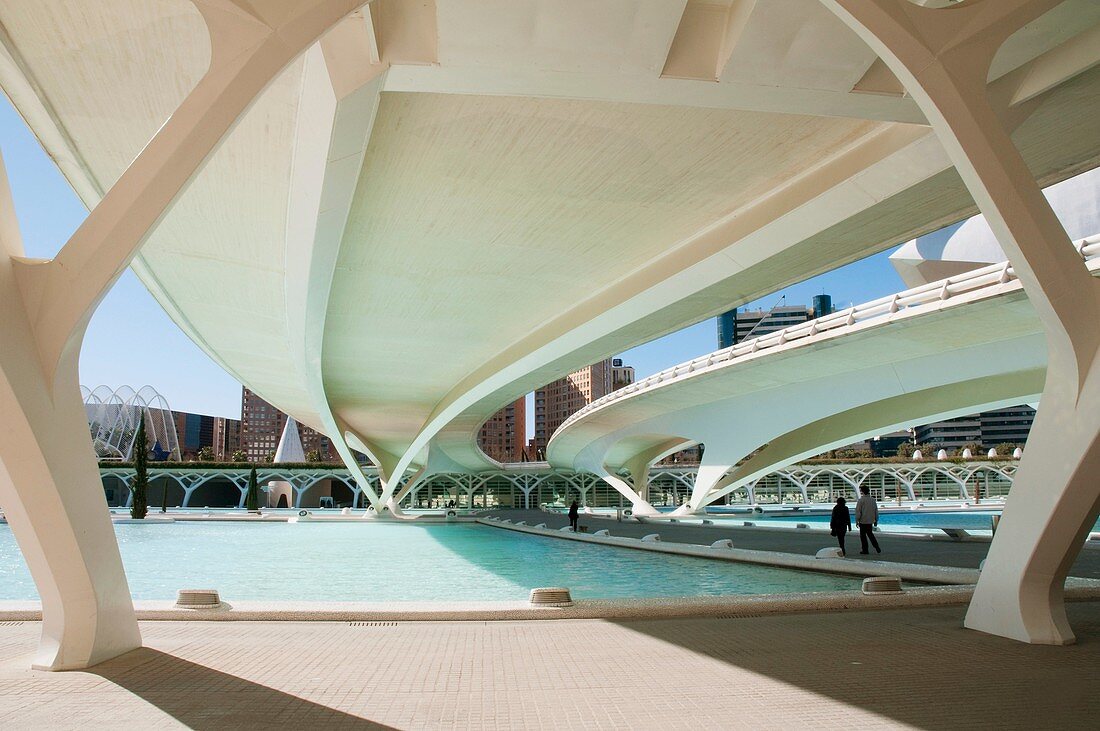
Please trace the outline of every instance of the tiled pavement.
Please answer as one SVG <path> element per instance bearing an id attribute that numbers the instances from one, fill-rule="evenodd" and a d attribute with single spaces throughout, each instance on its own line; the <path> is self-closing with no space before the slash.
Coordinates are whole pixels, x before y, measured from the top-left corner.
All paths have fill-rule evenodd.
<path id="1" fill-rule="evenodd" d="M 1094 728 L 1100 711 L 1094 676 L 1100 664 L 1100 603 L 1078 603 L 1068 606 L 1080 643 L 1069 647 L 1034 647 L 961 629 L 962 608 L 786 615 L 751 618 L 634 621 L 568 620 L 553 622 L 267 623 L 148 622 L 141 626 L 148 647 L 85 672 L 46 673 L 27 670 L 40 625 L 30 622 L 0 626 L 0 728 L 358 728 L 623 728 L 666 729 L 915 727 L 920 728 Z"/>
<path id="2" fill-rule="evenodd" d="M 582 515 L 579 522 L 593 531 L 602 528 L 608 528 L 613 536 L 640 537 L 648 533 L 659 533 L 663 541 L 708 545 L 719 538 L 731 538 L 736 548 L 797 553 L 812 555 L 821 548 L 836 545 L 835 540 L 825 532 L 776 529 L 689 525 L 664 523 L 644 524 Z M 872 553 L 869 559 L 976 569 L 990 547 L 989 542 L 959 542 L 908 537 L 879 533 L 878 537 L 883 550 L 881 555 Z M 509 518 L 514 521 L 525 520 L 531 525 L 545 523 L 553 529 L 567 524 L 565 515 L 533 510 L 491 510 L 483 514 Z M 1100 547 L 1083 548 L 1070 572 L 1071 576 L 1100 579 Z M 850 559 L 859 560 L 859 537 L 856 531 L 848 535 L 847 544 Z"/>

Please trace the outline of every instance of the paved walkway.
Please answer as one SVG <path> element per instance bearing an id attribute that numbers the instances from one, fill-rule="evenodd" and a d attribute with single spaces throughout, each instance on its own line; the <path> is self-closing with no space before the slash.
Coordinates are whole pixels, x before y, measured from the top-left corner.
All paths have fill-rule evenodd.
<path id="1" fill-rule="evenodd" d="M 674 524 L 648 524 L 582 515 L 579 523 L 593 531 L 606 527 L 614 536 L 639 537 L 649 533 L 659 533 L 663 541 L 707 545 L 718 539 L 730 538 L 737 548 L 814 555 L 820 548 L 836 545 L 835 539 L 824 532 L 800 531 L 796 529 L 776 529 Z M 960 542 L 876 533 L 884 552 L 866 557 L 879 560 L 976 569 L 987 554 L 990 544 L 984 541 Z M 545 523 L 552 529 L 568 524 L 566 515 L 534 510 L 490 510 L 481 515 L 494 515 L 515 521 L 524 520 L 531 525 Z M 1070 572 L 1072 576 L 1100 579 L 1100 548 L 1082 549 Z M 848 556 L 853 560 L 860 560 L 858 532 L 852 532 L 847 539 Z"/>
<path id="2" fill-rule="evenodd" d="M 0 626 L 0 729 L 172 728 L 565 728 L 712 729 L 749 728 L 1092 728 L 1100 710 L 1094 675 L 1100 664 L 1100 602 L 1068 606 L 1080 643 L 1064 648 L 1030 646 L 961 629 L 962 608 L 788 615 L 737 619 L 638 621 L 565 620 L 552 622 L 253 623 L 146 622 L 141 626 L 148 647 L 85 672 L 45 673 L 26 669 L 40 629 L 37 622 Z"/>

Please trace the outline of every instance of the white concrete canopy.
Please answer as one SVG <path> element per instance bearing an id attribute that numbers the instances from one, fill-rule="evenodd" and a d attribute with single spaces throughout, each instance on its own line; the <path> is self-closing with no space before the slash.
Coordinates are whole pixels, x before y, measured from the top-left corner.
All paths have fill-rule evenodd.
<path id="1" fill-rule="evenodd" d="M 441 468 L 475 471 L 494 466 L 475 444 L 477 429 L 496 408 L 570 370 L 973 213 L 976 199 L 988 217 L 996 207 L 953 138 L 940 110 L 892 48 L 853 16 L 880 1 L 771 0 L 720 4 L 664 0 L 479 2 L 474 0 L 127 0 L 85 4 L 56 0 L 8 0 L 0 6 L 0 85 L 93 213 L 58 257 L 48 263 L 28 262 L 9 244 L 1 295 L 20 319 L 19 334 L 4 334 L 13 413 L 27 413 L 36 398 L 45 425 L 56 402 L 75 433 L 75 360 L 84 325 L 102 294 L 129 262 L 165 310 L 209 355 L 265 399 L 329 436 L 377 513 L 390 511 L 400 487 Z M 933 23 L 925 36 L 965 44 L 973 35 L 993 39 L 968 94 L 994 100 L 984 121 L 1017 159 L 1015 177 L 1051 184 L 1098 163 L 1096 35 L 1100 8 L 1093 0 L 1004 0 L 1006 22 L 979 13 L 972 24 Z M 117 561 L 108 555 L 104 581 L 117 604 L 126 594 Z M 382 470 L 378 491 L 355 462 L 352 449 L 368 453 Z M 28 423 L 24 440 L 42 449 L 42 427 Z M 1025 260 L 1029 285 L 1046 270 L 1031 257 Z M 52 580 L 45 560 L 35 577 Z M 1051 299 L 1049 322 L 1063 310 Z M 76 544 L 59 555 L 75 560 Z"/>
<path id="2" fill-rule="evenodd" d="M 624 2 L 602 7 L 529 0 L 501 6 L 446 0 L 431 5 L 389 0 L 372 4 L 279 76 L 232 132 L 150 239 L 134 267 L 158 300 L 206 351 L 266 399 L 331 436 L 349 460 L 349 438 L 391 473 L 425 465 L 428 443 L 467 470 L 491 467 L 474 442 L 479 424 L 502 404 L 572 368 L 694 321 L 723 308 L 966 213 L 970 204 L 916 107 L 903 93 L 867 93 L 859 87 L 876 61 L 873 51 L 814 0 L 758 3 L 751 12 L 722 15 L 727 36 L 714 53 L 710 83 L 684 70 L 684 48 L 702 48 L 696 3 Z M 195 81 L 206 57 L 202 26 L 187 1 L 97 9 L 82 15 L 58 5 L 45 28 L 19 1 L 0 10 L 13 63 L 0 80 L 55 157 L 91 205 Z M 1012 122 L 1042 177 L 1057 179 L 1098 154 L 1097 141 L 1082 131 L 1083 95 L 1093 82 L 1086 64 L 1067 64 Z M 1013 75 L 1090 30 L 1099 20 L 1086 2 L 1053 18 L 997 67 L 992 87 L 1018 84 Z M 104 30 L 105 57 L 50 54 L 52 39 L 89 27 L 131 27 L 148 29 L 121 37 Z M 137 78 L 112 70 L 124 58 L 156 59 L 150 72 Z M 97 85 L 110 89 L 111 103 L 83 97 Z"/>

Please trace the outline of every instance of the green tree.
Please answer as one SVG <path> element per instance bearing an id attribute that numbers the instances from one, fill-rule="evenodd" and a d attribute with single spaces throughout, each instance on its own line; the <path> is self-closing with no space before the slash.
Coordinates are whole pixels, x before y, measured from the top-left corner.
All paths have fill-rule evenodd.
<path id="1" fill-rule="evenodd" d="M 245 501 L 246 509 L 251 512 L 259 512 L 259 503 L 257 477 L 256 467 L 250 469 L 247 491 Z"/>
<path id="2" fill-rule="evenodd" d="M 265 462 L 269 463 L 273 463 L 275 461 L 276 451 L 271 451 L 273 452 L 269 452 L 265 459 Z"/>
<path id="3" fill-rule="evenodd" d="M 910 442 L 907 441 L 900 444 L 897 449 L 897 457 L 907 460 L 911 458 L 916 446 Z"/>
<path id="4" fill-rule="evenodd" d="M 238 449 L 233 452 L 231 456 L 231 461 L 236 463 L 240 463 L 247 462 L 247 456 L 242 450 Z"/>
<path id="5" fill-rule="evenodd" d="M 197 457 L 200 462 L 209 462 L 214 461 L 215 457 L 212 447 L 208 446 L 203 446 L 198 452 Z"/>
<path id="6" fill-rule="evenodd" d="M 133 495 L 131 509 L 131 517 L 135 519 L 145 519 L 148 509 L 147 498 L 148 482 L 147 465 L 148 451 L 145 424 L 144 412 L 142 412 L 133 446 L 133 460 L 136 473 L 131 490 Z"/>
<path id="7" fill-rule="evenodd" d="M 321 454 L 319 450 L 314 449 L 307 452 L 305 456 L 307 462 L 316 463 L 321 461 Z"/>

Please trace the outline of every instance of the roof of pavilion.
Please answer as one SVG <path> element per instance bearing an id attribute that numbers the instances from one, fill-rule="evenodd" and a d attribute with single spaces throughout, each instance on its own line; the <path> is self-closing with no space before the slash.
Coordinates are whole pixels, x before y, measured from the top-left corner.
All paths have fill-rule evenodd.
<path id="1" fill-rule="evenodd" d="M 439 465 L 475 470 L 491 465 L 475 444 L 478 426 L 497 408 L 565 372 L 973 213 L 974 205 L 916 107 L 874 53 L 815 0 L 578 2 L 511 0 L 507 2 L 375 0 L 283 72 L 242 119 L 147 242 L 133 267 L 157 300 L 195 342 L 245 384 L 304 423 L 323 429 L 327 411 L 371 452 L 423 463 L 429 442 Z M 210 47 L 202 17 L 188 0 L 125 0 L 81 5 L 60 0 L 6 0 L 0 7 L 0 84 L 85 202 L 93 206 L 192 88 L 206 67 Z M 1100 4 L 1070 0 L 1006 42 L 995 62 L 990 82 L 1019 100 L 1015 140 L 1040 181 L 1053 182 L 1096 164 L 1100 151 L 1097 108 L 1100 68 L 1047 61 L 1100 24 Z M 1030 78 L 1039 95 L 1010 94 Z M 1036 88 L 1037 74 L 1056 75 Z"/>

